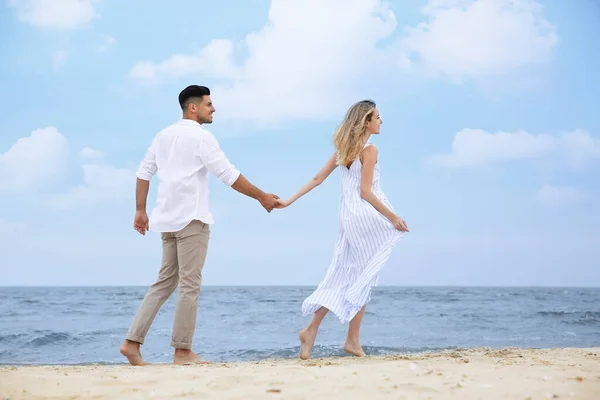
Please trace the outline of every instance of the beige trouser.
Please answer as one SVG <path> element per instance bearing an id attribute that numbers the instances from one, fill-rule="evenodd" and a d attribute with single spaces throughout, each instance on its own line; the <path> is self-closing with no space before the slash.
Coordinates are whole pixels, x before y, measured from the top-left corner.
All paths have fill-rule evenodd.
<path id="1" fill-rule="evenodd" d="M 203 267 L 205 262 L 210 234 L 209 225 L 197 220 L 194 220 L 181 230 L 173 233 L 162 233 L 162 266 L 157 280 L 148 290 L 134 319 L 127 335 L 126 339 L 143 344 L 146 335 L 158 311 L 163 304 L 179 285 L 173 328 L 171 345 L 176 348 L 185 349 L 191 349 L 192 341 L 195 329 Z"/>

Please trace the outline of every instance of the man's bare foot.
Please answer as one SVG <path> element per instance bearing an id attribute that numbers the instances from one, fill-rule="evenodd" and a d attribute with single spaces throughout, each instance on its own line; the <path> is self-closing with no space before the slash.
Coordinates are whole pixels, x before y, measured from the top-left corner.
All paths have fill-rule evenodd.
<path id="1" fill-rule="evenodd" d="M 303 328 L 299 334 L 299 338 L 301 343 L 300 347 L 299 358 L 305 360 L 309 359 L 312 352 L 317 332 L 313 332 L 306 328 Z"/>
<path id="2" fill-rule="evenodd" d="M 344 346 L 344 351 L 355 356 L 360 357 L 365 357 L 366 355 L 363 350 L 360 344 L 356 341 L 357 342 L 349 341 L 347 340 Z"/>
<path id="3" fill-rule="evenodd" d="M 180 365 L 201 364 L 210 364 L 211 362 L 203 359 L 203 358 L 190 350 L 182 349 L 176 349 L 174 357 L 174 364 Z"/>
<path id="4" fill-rule="evenodd" d="M 146 365 L 140 351 L 140 344 L 129 340 L 125 340 L 125 341 L 120 347 L 120 353 L 126 357 L 131 365 L 138 366 Z"/>

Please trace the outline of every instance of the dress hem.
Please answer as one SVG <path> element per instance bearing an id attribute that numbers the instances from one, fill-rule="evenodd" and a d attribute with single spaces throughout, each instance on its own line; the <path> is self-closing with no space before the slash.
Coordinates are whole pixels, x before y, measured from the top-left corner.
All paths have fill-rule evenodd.
<path id="1" fill-rule="evenodd" d="M 302 313 L 304 317 L 315 313 L 320 307 L 324 307 L 333 312 L 341 323 L 346 323 L 352 320 L 363 307 L 370 302 L 372 288 L 377 286 L 377 275 L 381 269 L 380 266 L 376 274 L 360 292 L 361 293 L 368 292 L 364 302 L 360 302 L 356 300 L 359 295 L 350 296 L 346 293 L 352 288 L 352 284 L 348 284 L 342 288 L 334 289 L 336 291 L 344 291 L 344 305 L 341 310 L 334 310 L 333 307 L 328 307 L 327 304 L 322 304 L 318 302 L 307 301 L 313 296 L 320 291 L 329 290 L 331 289 L 321 289 L 317 288 L 303 303 L 302 308 Z M 381 267 L 385 264 L 389 258 L 394 247 L 403 238 L 402 232 L 388 241 L 371 259 L 375 259 L 386 252 L 390 252 L 381 263 Z M 346 307 L 350 308 L 350 312 L 346 311 Z"/>

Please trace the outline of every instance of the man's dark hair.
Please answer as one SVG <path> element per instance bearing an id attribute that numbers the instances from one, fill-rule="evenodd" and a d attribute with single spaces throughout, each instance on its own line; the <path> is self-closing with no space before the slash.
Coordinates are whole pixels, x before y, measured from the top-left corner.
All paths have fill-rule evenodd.
<path id="1" fill-rule="evenodd" d="M 190 85 L 181 91 L 178 98 L 180 106 L 184 111 L 190 103 L 202 100 L 203 96 L 210 95 L 210 90 L 208 87 L 196 85 Z"/>

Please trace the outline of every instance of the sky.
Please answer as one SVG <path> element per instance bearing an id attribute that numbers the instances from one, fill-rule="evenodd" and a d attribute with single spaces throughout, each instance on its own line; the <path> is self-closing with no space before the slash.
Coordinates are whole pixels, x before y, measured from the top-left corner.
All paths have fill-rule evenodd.
<path id="1" fill-rule="evenodd" d="M 0 10 L 0 207 L 0 286 L 149 285 L 157 278 L 162 247 L 157 232 L 142 236 L 133 230 L 135 172 L 155 133 L 182 117 L 176 95 L 189 84 L 209 85 L 216 110 L 210 129 L 231 161 L 254 185 L 287 199 L 315 174 L 333 153 L 332 135 L 350 104 L 369 97 L 377 102 L 383 121 L 381 134 L 371 140 L 378 147 L 382 188 L 410 229 L 381 272 L 379 285 L 550 286 L 600 286 L 600 43 L 600 2 L 592 0 L 329 0 L 177 1 L 177 6 L 154 0 L 140 4 L 113 0 L 4 0 Z M 339 174 L 336 170 L 326 182 L 288 208 L 266 213 L 257 202 L 210 178 L 211 207 L 215 218 L 202 280 L 204 285 L 317 285 L 329 265 L 338 228 Z M 157 181 L 152 180 L 147 211 L 154 205 Z"/>

